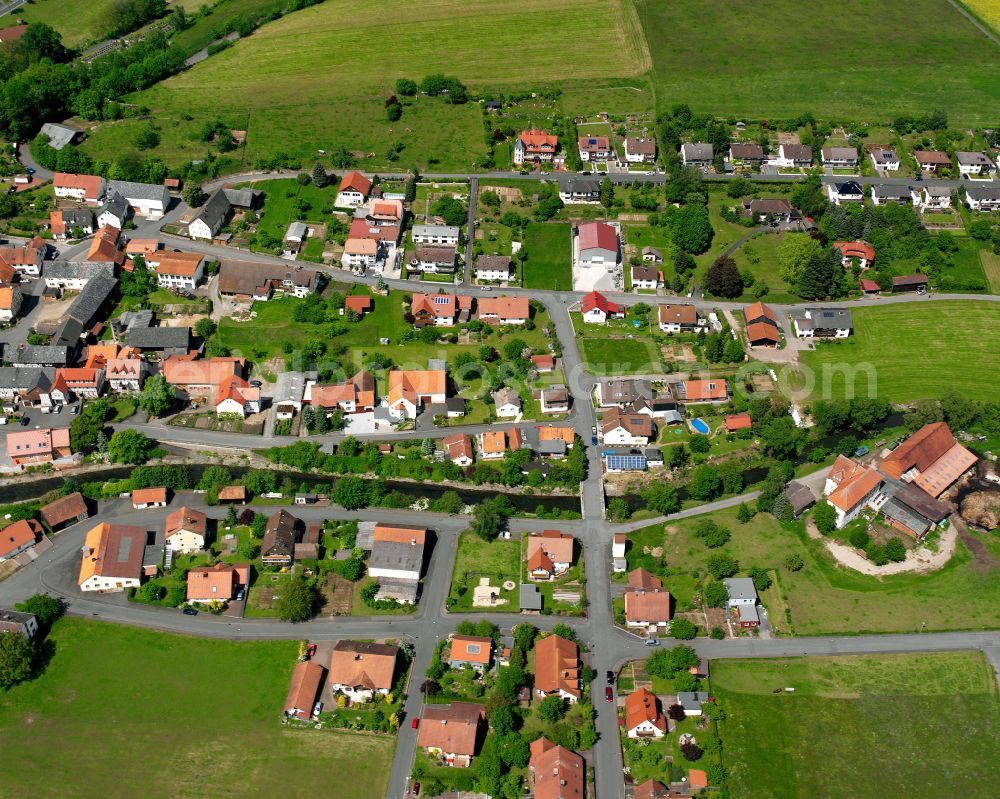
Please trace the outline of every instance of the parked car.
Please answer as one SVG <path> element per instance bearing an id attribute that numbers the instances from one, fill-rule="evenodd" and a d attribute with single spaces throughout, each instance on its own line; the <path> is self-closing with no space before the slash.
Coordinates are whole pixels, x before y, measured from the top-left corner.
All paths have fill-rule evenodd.
<path id="1" fill-rule="evenodd" d="M 611 686 L 606 687 L 605 696 L 606 701 L 610 703 L 613 701 L 613 690 Z"/>
<path id="2" fill-rule="evenodd" d="M 240 588 L 237 593 L 236 597 L 236 601 L 243 601 L 245 597 L 245 593 L 244 589 Z"/>
<path id="3" fill-rule="evenodd" d="M 250 386 L 254 387 L 259 388 L 262 386 L 262 382 L 259 380 L 253 380 L 249 381 Z"/>
<path id="4" fill-rule="evenodd" d="M 411 792 L 413 796 L 419 796 L 421 789 L 421 783 L 418 781 L 413 783 L 412 787 Z"/>
<path id="5" fill-rule="evenodd" d="M 414 730 L 418 729 L 419 723 L 419 717 L 414 717 L 412 720 L 411 725 L 411 729 L 415 729 Z"/>
<path id="6" fill-rule="evenodd" d="M 25 416 L 20 419 L 20 425 L 23 426 L 27 426 L 30 422 L 29 417 Z"/>
<path id="7" fill-rule="evenodd" d="M 77 415 L 79 412 L 79 405 L 73 405 L 70 411 L 71 415 Z"/>
<path id="8" fill-rule="evenodd" d="M 645 645 L 648 647 L 654 647 L 660 645 L 659 639 L 655 638 L 645 640 Z"/>
<path id="9" fill-rule="evenodd" d="M 615 679 L 615 675 L 613 671 L 609 670 L 606 673 L 607 682 L 609 686 L 613 686 Z"/>
<path id="10" fill-rule="evenodd" d="M 317 701 L 314 705 L 312 712 L 313 717 L 317 717 L 322 710 L 323 704 L 321 701 Z"/>
<path id="11" fill-rule="evenodd" d="M 307 652 L 309 657 L 312 658 L 315 654 L 317 650 L 317 646 L 315 643 L 309 645 Z"/>
<path id="12" fill-rule="evenodd" d="M 183 614 L 191 616 L 198 616 L 199 611 L 193 608 L 188 607 L 183 609 Z"/>

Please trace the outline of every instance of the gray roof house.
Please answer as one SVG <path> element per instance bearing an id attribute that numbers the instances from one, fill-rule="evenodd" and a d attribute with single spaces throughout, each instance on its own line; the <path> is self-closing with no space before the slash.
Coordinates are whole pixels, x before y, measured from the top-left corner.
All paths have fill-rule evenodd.
<path id="1" fill-rule="evenodd" d="M 128 200 L 131 205 L 138 205 L 137 201 L 153 201 L 161 203 L 164 209 L 170 204 L 169 190 L 163 184 L 150 184 L 127 181 L 109 180 L 108 184 L 109 190 L 116 191 Z"/>
<path id="2" fill-rule="evenodd" d="M 99 272 L 90 279 L 70 306 L 67 312 L 67 316 L 78 321 L 82 326 L 87 327 L 93 320 L 104 303 L 110 297 L 118 283 L 118 279 L 108 272 Z"/>
<path id="3" fill-rule="evenodd" d="M 55 260 L 44 263 L 43 272 L 43 277 L 48 287 L 56 287 L 70 282 L 87 281 L 99 274 L 109 275 L 113 277 L 115 266 L 114 262 L 99 262 Z"/>
<path id="4" fill-rule="evenodd" d="M 244 209 L 255 209 L 262 203 L 265 193 L 263 190 L 246 188 L 245 189 L 223 188 L 222 191 L 232 207 Z"/>
<path id="5" fill-rule="evenodd" d="M 97 216 L 98 221 L 107 224 L 110 220 L 106 217 L 110 216 L 122 224 L 127 219 L 128 213 L 130 207 L 128 201 L 121 193 L 109 190 L 106 194 L 104 203 L 98 211 Z"/>
<path id="6" fill-rule="evenodd" d="M 880 184 L 871 186 L 871 197 L 874 204 L 879 205 L 888 203 L 909 204 L 911 201 L 910 186 L 904 186 L 885 184 Z"/>
<path id="7" fill-rule="evenodd" d="M 521 584 L 519 592 L 519 606 L 521 611 L 538 612 L 542 611 L 542 597 L 537 586 L 530 584 Z"/>
<path id="8" fill-rule="evenodd" d="M 200 238 L 209 238 L 217 233 L 222 227 L 231 211 L 232 206 L 224 190 L 218 188 L 206 201 L 189 223 L 189 231 L 191 235 Z"/>
<path id="9" fill-rule="evenodd" d="M 70 348 L 65 346 L 43 345 L 32 345 L 24 344 L 17 348 L 11 355 L 11 360 L 14 367 L 51 366 L 66 366 L 69 358 Z"/>
<path id="10" fill-rule="evenodd" d="M 10 397 L 27 393 L 37 388 L 47 392 L 54 378 L 54 369 L 39 367 L 12 367 L 0 367 L 0 397 Z"/>
<path id="11" fill-rule="evenodd" d="M 191 329 L 187 327 L 147 327 L 135 326 L 128 329 L 125 336 L 127 346 L 146 351 L 161 351 L 165 354 L 186 354 L 189 350 Z"/>
<path id="12" fill-rule="evenodd" d="M 40 132 L 49 137 L 49 145 L 56 150 L 61 150 L 66 146 L 74 143 L 84 136 L 83 132 L 74 128 L 58 123 L 44 123 Z"/>
<path id="13" fill-rule="evenodd" d="M 685 165 L 707 165 L 711 164 L 714 158 L 714 152 L 713 145 L 709 143 L 704 143 L 696 142 L 694 143 L 684 143 L 681 147 L 681 154 L 682 160 Z"/>
<path id="14" fill-rule="evenodd" d="M 784 492 L 792 508 L 793 515 L 796 519 L 806 510 L 816 503 L 816 499 L 809 488 L 803 484 L 797 481 L 791 481 L 786 486 Z"/>
<path id="15" fill-rule="evenodd" d="M 731 608 L 743 605 L 752 605 L 756 604 L 758 597 L 757 592 L 752 579 L 743 577 L 744 578 L 728 578 L 724 580 L 728 596 L 728 606 Z"/>
<path id="16" fill-rule="evenodd" d="M 424 552 L 424 546 L 423 542 L 413 543 L 401 543 L 379 540 L 372 543 L 371 555 L 368 561 L 369 575 L 382 578 L 388 577 L 392 578 L 417 580 L 422 571 Z"/>
<path id="17" fill-rule="evenodd" d="M 685 715 L 690 716 L 698 716 L 702 715 L 702 705 L 710 700 L 707 692 L 698 691 L 696 692 L 678 692 L 677 697 L 678 702 L 684 709 Z"/>

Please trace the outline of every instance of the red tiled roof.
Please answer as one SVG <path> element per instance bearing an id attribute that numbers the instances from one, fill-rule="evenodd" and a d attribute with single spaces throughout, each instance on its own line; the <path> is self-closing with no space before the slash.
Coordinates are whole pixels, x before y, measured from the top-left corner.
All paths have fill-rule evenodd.
<path id="1" fill-rule="evenodd" d="M 751 418 L 748 413 L 739 413 L 725 416 L 725 424 L 727 431 L 731 432 L 743 429 L 749 429 L 753 426 Z"/>
<path id="2" fill-rule="evenodd" d="M 661 711 L 657 697 L 645 687 L 641 687 L 626 697 L 625 707 L 626 729 L 630 730 L 645 722 L 650 722 L 657 728 L 665 732 L 667 728 L 666 720 Z"/>
<path id="3" fill-rule="evenodd" d="M 36 541 L 40 540 L 44 532 L 38 522 L 32 519 L 27 520 L 23 519 L 15 522 L 0 530 L 0 557 L 5 557 L 10 553 Z"/>
<path id="4" fill-rule="evenodd" d="M 591 291 L 582 299 L 582 312 L 586 313 L 595 308 L 600 310 L 607 314 L 615 314 L 620 313 L 621 309 L 619 305 L 610 301 L 597 291 Z"/>
<path id="5" fill-rule="evenodd" d="M 357 191 L 366 197 L 369 193 L 372 186 L 372 182 L 358 171 L 351 171 L 344 176 L 340 184 L 338 192 L 342 192 L 350 190 Z"/>
<path id="6" fill-rule="evenodd" d="M 860 286 L 863 292 L 877 291 L 881 291 L 881 287 L 878 283 L 872 280 L 868 279 L 860 279 Z"/>
<path id="7" fill-rule="evenodd" d="M 560 690 L 577 698 L 581 696 L 579 681 L 579 671 L 580 667 L 578 649 L 575 643 L 556 635 L 551 635 L 537 642 L 535 646 L 535 688 L 547 694 L 555 693 Z"/>
<path id="8" fill-rule="evenodd" d="M 561 746 L 557 746 L 547 739 L 540 738 L 532 742 L 530 749 L 531 754 L 529 765 L 534 778 L 534 799 L 582 799 L 584 793 L 585 765 L 583 758 L 578 754 Z"/>
<path id="9" fill-rule="evenodd" d="M 578 227 L 579 248 L 581 253 L 585 250 L 595 248 L 605 249 L 613 252 L 617 252 L 618 244 L 617 232 L 614 227 L 604 222 L 595 222 L 582 223 Z"/>
<path id="10" fill-rule="evenodd" d="M 833 245 L 843 256 L 851 258 L 858 258 L 867 260 L 869 263 L 874 260 L 876 254 L 874 248 L 866 242 L 858 240 L 853 241 L 836 241 Z"/>
<path id="11" fill-rule="evenodd" d="M 727 385 L 725 379 L 718 379 L 716 380 L 689 380 L 685 382 L 685 396 L 687 400 L 701 400 L 724 399 L 728 396 L 727 389 Z"/>

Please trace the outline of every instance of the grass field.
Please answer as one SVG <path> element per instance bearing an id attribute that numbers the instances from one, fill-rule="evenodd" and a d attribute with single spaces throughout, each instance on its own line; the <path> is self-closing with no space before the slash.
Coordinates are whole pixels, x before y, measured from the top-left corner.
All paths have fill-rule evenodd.
<path id="1" fill-rule="evenodd" d="M 59 623 L 51 636 L 56 651 L 43 676 L 0 695 L 0 732 L 6 756 L 0 766 L 0 796 L 135 797 L 137 785 L 144 784 L 149 795 L 184 797 L 217 797 L 243 795 L 313 796 L 330 774 L 351 773 L 353 778 L 338 787 L 338 795 L 358 799 L 384 794 L 393 748 L 392 739 L 324 732 L 286 730 L 279 722 L 298 643 L 294 642 L 233 643 L 175 636 L 67 618 Z"/>
<path id="2" fill-rule="evenodd" d="M 19 17 L 29 22 L 45 23 L 55 29 L 60 35 L 64 45 L 73 48 L 102 39 L 109 28 L 108 17 L 117 0 L 78 0 L 74 2 L 67 0 L 33 0 L 33 2 L 22 6 L 12 13 L 0 18 L 0 29 L 14 26 Z"/>
<path id="3" fill-rule="evenodd" d="M 725 547 L 739 562 L 742 571 L 754 567 L 774 569 L 777 589 L 789 611 L 785 622 L 795 635 L 857 634 L 919 631 L 924 623 L 927 630 L 996 628 L 996 607 L 1000 600 L 1000 543 L 990 534 L 969 532 L 977 553 L 973 555 L 961 541 L 947 566 L 930 574 L 902 574 L 876 578 L 839 567 L 820 542 L 808 538 L 799 523 L 784 527 L 768 514 L 758 514 L 747 524 L 737 523 L 733 509 L 707 516 L 729 529 L 733 537 Z M 692 533 L 697 519 L 670 525 L 665 536 L 661 524 L 630 534 L 629 568 L 637 566 L 643 547 L 662 547 L 670 572 L 663 581 L 681 607 L 688 603 L 700 584 L 691 574 L 704 572 L 710 550 Z M 789 572 L 781 566 L 785 557 L 792 553 L 802 556 L 805 565 L 799 572 Z M 781 622 L 782 610 L 765 596 L 774 625 Z"/>
<path id="4" fill-rule="evenodd" d="M 578 340 L 582 358 L 588 370 L 599 376 L 630 374 L 648 374 L 662 372 L 663 362 L 657 345 L 649 339 L 623 339 L 583 338 Z"/>
<path id="5" fill-rule="evenodd" d="M 980 257 L 984 274 L 990 288 L 990 292 L 995 294 L 1000 293 L 1000 255 L 984 250 L 980 250 Z"/>
<path id="6" fill-rule="evenodd" d="M 526 288 L 572 291 L 572 249 L 570 227 L 569 223 L 530 223 L 526 228 L 524 245 L 528 256 L 524 265 L 523 284 Z"/>
<path id="7" fill-rule="evenodd" d="M 370 166 L 384 166 L 389 145 L 399 140 L 405 147 L 398 163 L 446 170 L 468 169 L 484 152 L 480 107 L 475 104 L 453 107 L 440 98 L 419 98 L 405 103 L 402 120 L 387 122 L 383 105 L 398 77 L 420 78 L 434 71 L 456 76 L 472 88 L 522 88 L 558 81 L 571 74 L 573 81 L 639 76 L 650 66 L 643 34 L 630 0 L 558 0 L 545 6 L 546 25 L 525 23 L 540 10 L 534 0 L 512 0 L 501 5 L 484 0 L 435 0 L 417 4 L 393 0 L 378 6 L 360 7 L 348 0 L 329 0 L 268 24 L 233 47 L 133 98 L 151 109 L 162 128 L 163 144 L 159 152 L 169 163 L 202 155 L 205 147 L 188 139 L 205 118 L 219 117 L 240 130 L 248 126 L 247 156 L 250 160 L 280 152 L 311 159 L 318 150 L 342 146 L 376 155 Z M 132 122 L 109 125 L 92 137 L 85 148 L 94 153 L 110 153 L 131 135 Z M 358 47 L 373 36 L 393 44 L 390 58 L 378 47 Z"/>
<path id="8" fill-rule="evenodd" d="M 1000 96 L 1000 50 L 945 0 L 916 0 L 908 9 L 908 25 L 888 28 L 882 22 L 899 11 L 894 0 L 850 0 L 833 15 L 822 4 L 803 5 L 792 0 L 770 0 L 763 5 L 750 5 L 728 0 L 714 7 L 710 16 L 698 0 L 635 0 L 648 39 L 659 107 L 668 108 L 672 103 L 686 102 L 699 111 L 756 119 L 786 118 L 809 112 L 819 117 L 882 120 L 901 112 L 919 114 L 935 108 L 947 109 L 950 121 L 969 124 L 987 122 Z M 794 21 L 792 30 L 784 23 Z"/>
<path id="9" fill-rule="evenodd" d="M 995 398 L 995 387 L 984 376 L 1000 373 L 1000 354 L 985 331 L 994 330 L 1000 322 L 1000 306 L 991 303 L 927 301 L 853 310 L 854 334 L 844 342 L 820 345 L 814 352 L 800 353 L 800 360 L 816 379 L 810 395 L 815 399 L 850 395 L 852 386 L 846 385 L 845 368 L 868 366 L 856 375 L 853 385 L 854 395 L 873 394 L 893 402 L 904 402 L 939 396 L 948 390 L 959 390 L 971 398 L 984 400 Z"/>
<path id="10" fill-rule="evenodd" d="M 501 588 L 500 597 L 507 600 L 507 604 L 493 609 L 497 611 L 519 612 L 518 590 L 507 591 L 502 589 L 502 583 L 509 580 L 518 583 L 520 571 L 520 545 L 518 541 L 497 539 L 488 543 L 472 532 L 466 531 L 460 535 L 452 579 L 452 594 L 455 604 L 449 604 L 449 609 L 456 611 L 472 611 L 473 588 L 478 585 L 481 577 L 489 577 L 491 586 Z M 466 591 L 459 596 L 456 590 L 465 587 Z"/>
<path id="11" fill-rule="evenodd" d="M 283 241 L 288 225 L 293 221 L 305 221 L 323 224 L 328 220 L 333 208 L 337 192 L 337 184 L 319 188 L 311 183 L 305 186 L 300 185 L 297 181 L 285 180 L 262 180 L 241 185 L 263 190 L 266 194 L 259 230 Z M 311 209 L 303 215 L 298 214 L 296 203 L 301 200 L 309 203 Z M 322 253 L 322 241 L 320 245 L 320 256 Z"/>
<path id="12" fill-rule="evenodd" d="M 727 714 L 720 724 L 729 789 L 742 799 L 824 799 L 842 796 L 848 782 L 850 796 L 860 799 L 880 799 L 887 796 L 927 799 L 950 796 L 979 799 L 995 796 L 1000 770 L 1000 715 L 995 676 L 980 652 L 759 660 L 721 660 L 712 662 L 712 691 Z M 795 694 L 771 693 L 775 688 L 795 687 Z"/>

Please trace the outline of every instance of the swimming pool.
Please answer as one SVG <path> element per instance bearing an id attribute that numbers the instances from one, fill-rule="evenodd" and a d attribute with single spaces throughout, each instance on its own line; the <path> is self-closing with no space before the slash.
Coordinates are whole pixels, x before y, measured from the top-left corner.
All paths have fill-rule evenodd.
<path id="1" fill-rule="evenodd" d="M 710 431 L 710 428 L 704 420 L 700 418 L 695 418 L 690 421 L 691 427 L 698 433 L 707 435 Z"/>

